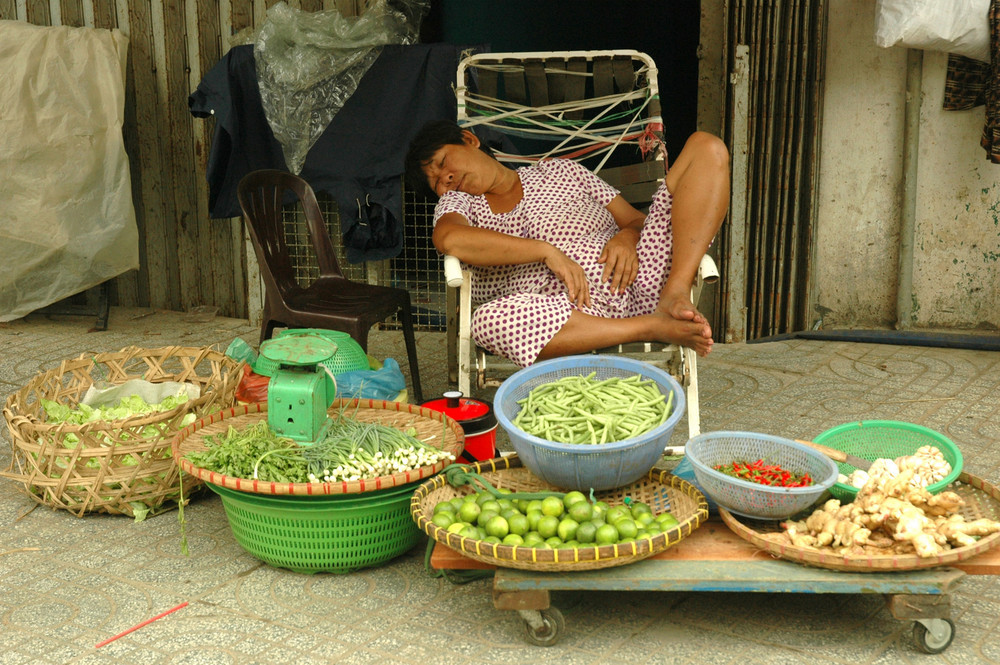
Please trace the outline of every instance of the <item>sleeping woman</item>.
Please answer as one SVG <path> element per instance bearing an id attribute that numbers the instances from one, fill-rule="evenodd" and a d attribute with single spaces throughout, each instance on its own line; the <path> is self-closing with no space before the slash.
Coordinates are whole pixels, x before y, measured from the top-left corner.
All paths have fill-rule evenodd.
<path id="1" fill-rule="evenodd" d="M 448 120 L 428 123 L 414 139 L 406 159 L 408 182 L 424 182 L 439 198 L 434 215 L 433 243 L 439 252 L 454 255 L 472 271 L 472 299 L 481 304 L 473 314 L 472 333 L 475 343 L 524 367 L 538 360 L 587 352 L 626 342 L 657 341 L 689 347 L 704 357 L 714 345 L 710 324 L 691 302 L 690 293 L 700 261 L 724 220 L 729 200 L 729 154 L 723 142 L 711 134 L 696 132 L 687 140 L 645 214 L 632 207 L 616 190 L 573 160 L 551 159 L 513 170 L 498 162 L 475 134 Z"/>

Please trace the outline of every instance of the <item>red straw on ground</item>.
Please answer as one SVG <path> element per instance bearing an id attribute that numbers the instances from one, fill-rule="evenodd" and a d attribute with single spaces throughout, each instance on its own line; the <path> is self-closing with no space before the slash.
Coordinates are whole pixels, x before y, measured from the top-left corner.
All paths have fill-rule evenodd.
<path id="1" fill-rule="evenodd" d="M 99 648 L 116 640 L 155 621 L 174 612 L 187 606 L 189 602 L 185 601 L 179 605 L 156 616 L 140 623 L 115 636 L 101 642 L 95 645 L 95 648 Z"/>

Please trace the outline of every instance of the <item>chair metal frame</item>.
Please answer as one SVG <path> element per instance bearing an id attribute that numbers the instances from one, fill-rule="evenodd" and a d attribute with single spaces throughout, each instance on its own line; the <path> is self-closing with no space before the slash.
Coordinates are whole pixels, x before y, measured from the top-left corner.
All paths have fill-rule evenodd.
<path id="1" fill-rule="evenodd" d="M 655 62 L 646 54 L 632 50 L 586 51 L 483 53 L 467 56 L 459 62 L 456 85 L 458 123 L 467 129 L 484 124 L 502 133 L 509 131 L 537 142 L 537 136 L 552 132 L 551 148 L 542 154 L 522 155 L 494 150 L 498 159 L 513 166 L 552 157 L 601 159 L 594 171 L 620 191 L 636 207 L 647 205 L 666 175 L 667 160 L 663 144 Z M 444 269 L 447 286 L 458 290 L 457 298 L 448 298 L 457 311 L 449 312 L 449 342 L 459 391 L 470 396 L 474 376 L 476 389 L 497 386 L 518 367 L 475 346 L 471 336 L 472 301 L 470 273 L 455 256 L 444 256 Z M 700 433 L 700 406 L 698 397 L 697 356 L 692 349 L 659 343 L 625 344 L 598 352 L 630 355 L 660 366 L 676 378 L 686 391 L 688 428 L 690 438 Z M 600 128 L 580 116 L 581 98 L 584 107 L 593 100 L 592 108 L 619 103 L 614 98 L 630 100 L 642 109 L 641 118 Z M 701 260 L 691 299 L 697 304 L 703 284 L 717 281 L 719 274 L 714 260 L 708 254 Z M 633 164 L 604 167 L 613 151 L 627 145 L 635 146 L 641 158 Z M 496 97 L 499 84 L 517 99 L 512 102 Z M 609 118 L 611 111 L 591 110 L 588 117 Z M 563 88 L 576 86 L 576 96 Z M 681 453 L 683 448 L 668 448 L 668 452 Z M 532 100 L 540 98 L 546 103 L 534 105 Z M 553 89 L 556 99 L 548 98 Z"/>

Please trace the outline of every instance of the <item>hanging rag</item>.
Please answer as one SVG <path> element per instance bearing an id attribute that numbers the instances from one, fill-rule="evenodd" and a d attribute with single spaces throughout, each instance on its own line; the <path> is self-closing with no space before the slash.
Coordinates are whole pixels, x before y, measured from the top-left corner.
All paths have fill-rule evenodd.
<path id="1" fill-rule="evenodd" d="M 1000 164 L 1000 0 L 991 0 L 988 15 L 990 50 L 990 62 L 988 63 L 955 54 L 949 54 L 945 85 L 943 109 L 947 110 L 966 110 L 985 104 L 985 121 L 980 143 L 986 152 L 987 158 L 990 162 Z"/>
<path id="2" fill-rule="evenodd" d="M 387 45 L 309 151 L 300 174 L 316 190 L 336 198 L 349 263 L 397 257 L 402 247 L 402 175 L 405 152 L 414 135 L 429 120 L 456 117 L 453 82 L 462 48 L 446 44 L 417 44 L 409 45 Z M 215 131 L 208 161 L 209 207 L 212 218 L 238 217 L 241 213 L 235 192 L 242 177 L 253 170 L 271 168 L 290 170 L 264 113 L 257 79 L 252 46 L 236 46 L 207 73 L 189 99 L 189 113 L 198 118 L 215 117 Z"/>

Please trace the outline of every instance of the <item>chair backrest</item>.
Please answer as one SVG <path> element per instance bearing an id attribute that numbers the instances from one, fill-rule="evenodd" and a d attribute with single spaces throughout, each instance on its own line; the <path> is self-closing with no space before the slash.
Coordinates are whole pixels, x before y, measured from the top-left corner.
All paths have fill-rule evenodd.
<path id="1" fill-rule="evenodd" d="M 647 54 L 632 50 L 484 53 L 464 57 L 458 67 L 456 92 L 459 125 L 472 129 L 483 127 L 501 137 L 499 149 L 491 144 L 499 161 L 515 166 L 553 157 L 571 158 L 582 163 L 618 189 L 635 207 L 645 207 L 665 177 L 667 164 L 655 63 Z"/>
<path id="2" fill-rule="evenodd" d="M 315 253 L 321 277 L 343 277 L 324 219 L 313 190 L 305 180 L 293 174 L 278 170 L 259 170 L 246 175 L 238 186 L 238 199 L 253 240 L 266 289 L 283 295 L 298 286 L 291 251 L 285 231 L 284 211 L 286 205 L 298 201 L 301 206 L 311 244 Z"/>

